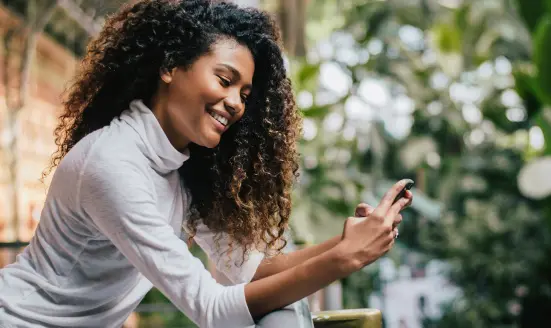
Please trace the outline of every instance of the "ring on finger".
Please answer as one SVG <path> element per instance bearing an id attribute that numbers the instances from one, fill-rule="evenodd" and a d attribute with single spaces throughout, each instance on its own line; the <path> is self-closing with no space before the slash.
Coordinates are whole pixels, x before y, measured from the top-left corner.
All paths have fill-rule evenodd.
<path id="1" fill-rule="evenodd" d="M 397 228 L 395 230 L 395 234 L 394 239 L 397 239 L 399 235 L 399 232 Z"/>

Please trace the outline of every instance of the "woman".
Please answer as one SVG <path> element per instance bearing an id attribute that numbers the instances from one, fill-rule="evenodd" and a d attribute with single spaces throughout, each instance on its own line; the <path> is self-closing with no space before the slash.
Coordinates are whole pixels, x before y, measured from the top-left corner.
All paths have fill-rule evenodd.
<path id="1" fill-rule="evenodd" d="M 264 12 L 206 0 L 143 0 L 125 8 L 109 20 L 98 38 L 92 42 L 79 74 L 69 91 L 56 133 L 58 149 L 52 160 L 52 167 L 57 166 L 35 236 L 16 262 L 0 271 L 0 327 L 119 327 L 153 285 L 157 287 L 182 311 L 201 327 L 246 327 L 271 312 L 294 302 L 374 261 L 393 246 L 393 228 L 401 219 L 399 212 L 411 202 L 411 193 L 393 205 L 393 199 L 404 185 L 403 181 L 397 183 L 374 210 L 359 206 L 363 218 L 348 219 L 342 234 L 322 244 L 281 256 L 291 206 L 290 190 L 297 171 L 296 141 L 299 135 L 299 115 L 295 108 L 290 83 L 286 76 L 276 27 Z M 198 259 L 192 256 L 185 243 L 192 239 L 205 250 L 232 284 L 224 286 L 216 282 Z"/>

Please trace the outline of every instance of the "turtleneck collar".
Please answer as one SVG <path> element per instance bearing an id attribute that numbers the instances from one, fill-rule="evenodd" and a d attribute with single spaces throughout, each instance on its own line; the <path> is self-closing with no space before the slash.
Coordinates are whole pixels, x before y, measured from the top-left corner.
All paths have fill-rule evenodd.
<path id="1" fill-rule="evenodd" d="M 177 150 L 170 142 L 152 111 L 140 100 L 135 100 L 130 103 L 130 109 L 124 112 L 121 116 L 121 120 L 129 124 L 140 136 L 143 140 L 145 145 L 144 154 L 150 161 L 151 165 L 155 170 L 163 173 L 167 173 L 180 168 L 185 161 L 189 158 L 189 150 L 187 149 L 182 153 Z"/>

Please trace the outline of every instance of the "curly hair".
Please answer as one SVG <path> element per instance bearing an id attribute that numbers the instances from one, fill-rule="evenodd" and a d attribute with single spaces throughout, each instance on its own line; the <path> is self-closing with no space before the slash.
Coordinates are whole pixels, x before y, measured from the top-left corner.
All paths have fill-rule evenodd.
<path id="1" fill-rule="evenodd" d="M 253 92 L 249 98 L 244 116 L 223 135 L 218 146 L 210 149 L 193 144 L 189 145 L 191 156 L 179 170 L 180 174 L 191 197 L 189 217 L 184 226 L 194 236 L 200 221 L 217 234 L 217 239 L 224 233 L 230 237 L 230 250 L 237 245 L 244 247 L 244 256 L 253 246 L 265 252 L 275 250 L 277 254 L 286 244 L 284 232 L 290 218 L 292 185 L 298 175 L 298 158 L 296 144 L 301 128 L 301 117 L 296 108 L 290 81 L 286 75 L 278 28 L 269 15 L 253 8 L 240 8 L 234 4 L 204 0 L 141 0 L 134 4 L 125 6 L 117 13 L 108 19 L 100 35 L 90 43 L 76 79 L 68 89 L 64 102 L 64 111 L 55 130 L 57 150 L 52 157 L 48 173 L 55 168 L 76 143 L 88 134 L 107 125 L 129 107 L 133 99 L 150 99 L 156 91 L 161 70 L 190 66 L 200 57 L 208 53 L 216 41 L 225 38 L 233 39 L 251 50 L 254 60 Z"/>

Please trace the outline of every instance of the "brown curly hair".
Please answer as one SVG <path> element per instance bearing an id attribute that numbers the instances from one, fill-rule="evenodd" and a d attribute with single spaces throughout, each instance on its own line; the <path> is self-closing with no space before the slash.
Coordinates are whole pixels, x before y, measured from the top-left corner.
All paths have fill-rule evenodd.
<path id="1" fill-rule="evenodd" d="M 90 43 L 76 79 L 68 90 L 62 115 L 55 131 L 57 151 L 52 158 L 48 173 L 56 166 L 75 144 L 88 134 L 107 125 L 127 108 L 133 99 L 150 99 L 156 91 L 160 70 L 178 67 L 189 67 L 197 59 L 210 51 L 212 45 L 221 38 L 230 38 L 249 48 L 254 58 L 253 92 L 247 102 L 247 109 L 241 120 L 227 131 L 216 148 L 209 149 L 193 144 L 189 145 L 191 156 L 179 170 L 192 199 L 186 226 L 193 236 L 197 231 L 197 225 L 202 222 L 220 237 L 222 233 L 227 234 L 231 241 L 228 251 L 237 244 L 249 250 L 254 246 L 261 249 L 279 252 L 286 244 L 284 233 L 290 216 L 292 185 L 298 174 L 298 158 L 296 144 L 300 132 L 301 118 L 296 108 L 290 81 L 286 75 L 278 28 L 268 14 L 252 8 L 240 8 L 230 3 L 201 0 L 142 0 L 131 6 L 126 6 L 108 20 L 100 35 Z"/>

